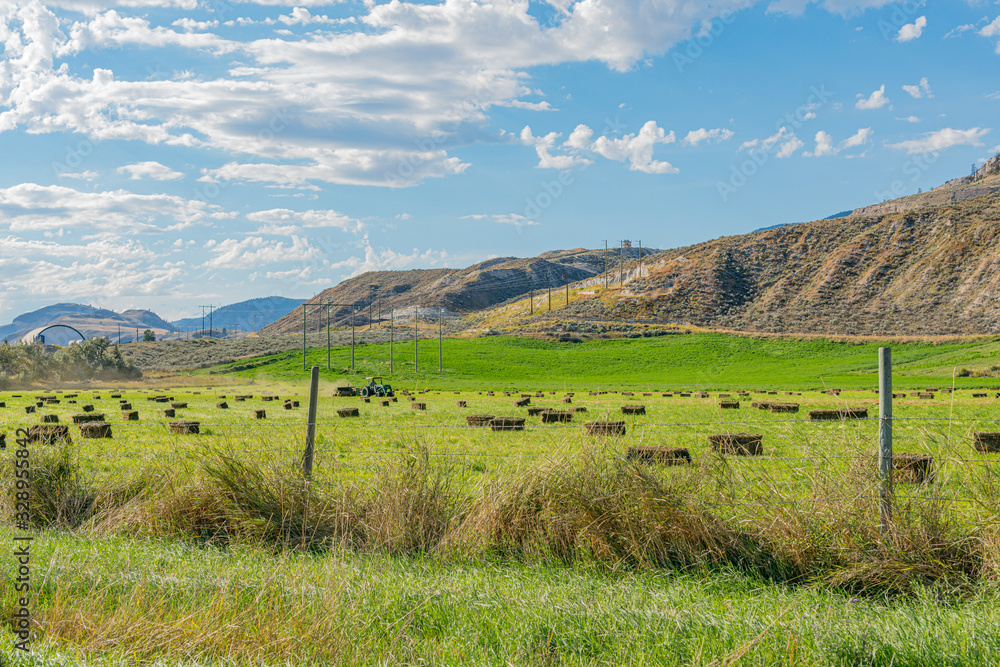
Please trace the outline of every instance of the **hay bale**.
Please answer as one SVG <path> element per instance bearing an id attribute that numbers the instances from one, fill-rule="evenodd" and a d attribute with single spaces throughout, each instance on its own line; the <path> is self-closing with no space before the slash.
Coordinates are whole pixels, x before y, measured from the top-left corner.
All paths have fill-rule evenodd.
<path id="1" fill-rule="evenodd" d="M 679 396 L 682 397 L 689 397 L 692 395 L 689 393 L 680 393 Z"/>
<path id="2" fill-rule="evenodd" d="M 533 417 L 539 415 L 548 410 L 547 408 L 539 407 L 529 407 L 527 413 L 529 417 Z"/>
<path id="3" fill-rule="evenodd" d="M 139 415 L 138 411 L 133 410 L 129 411 L 122 412 L 123 421 L 139 421 Z"/>
<path id="4" fill-rule="evenodd" d="M 291 403 L 293 408 L 299 408 L 300 406 L 300 401 L 296 400 L 292 400 Z"/>
<path id="5" fill-rule="evenodd" d="M 233 399 L 237 402 L 245 402 L 246 398 L 243 396 L 238 396 Z"/>
<path id="6" fill-rule="evenodd" d="M 120 404 L 119 409 L 125 411 L 130 410 L 133 408 L 132 407 L 131 403 L 130 403 L 125 402 Z"/>
<path id="7" fill-rule="evenodd" d="M 359 417 L 360 415 L 359 409 L 356 407 L 347 407 L 343 408 L 340 408 L 337 410 L 338 416 L 342 418 L 353 417 Z"/>
<path id="8" fill-rule="evenodd" d="M 578 406 L 579 407 L 574 407 L 572 410 L 573 413 L 585 413 L 588 411 L 586 407 Z"/>
<path id="9" fill-rule="evenodd" d="M 391 403 L 390 402 L 389 400 L 383 400 L 379 402 L 382 407 L 389 407 Z"/>
<path id="10" fill-rule="evenodd" d="M 399 401 L 398 400 L 397 397 L 392 397 L 390 401 L 394 403 Z"/>
<path id="11" fill-rule="evenodd" d="M 168 423 L 171 433 L 178 434 L 200 434 L 200 423 L 196 421 L 177 421 Z"/>
<path id="12" fill-rule="evenodd" d="M 974 398 L 987 398 L 988 394 L 986 393 L 973 393 L 972 396 Z"/>
<path id="13" fill-rule="evenodd" d="M 798 413 L 799 409 L 799 404 L 795 403 L 769 403 L 768 409 L 773 413 Z"/>
<path id="14" fill-rule="evenodd" d="M 72 416 L 72 420 L 74 424 L 79 424 L 105 421 L 105 415 L 101 413 L 90 413 L 88 414 L 77 414 Z"/>
<path id="15" fill-rule="evenodd" d="M 547 410 L 541 413 L 541 419 L 542 423 L 564 423 L 572 421 L 572 412 L 566 411 Z"/>
<path id="16" fill-rule="evenodd" d="M 663 393 L 662 392 L 661 397 L 671 397 L 674 395 L 671 393 Z"/>
<path id="17" fill-rule="evenodd" d="M 90 438 L 94 439 L 111 438 L 113 437 L 111 426 L 108 422 L 98 421 L 100 422 L 93 422 L 81 423 L 79 426 L 82 438 Z"/>
<path id="18" fill-rule="evenodd" d="M 25 413 L 27 414 L 31 414 L 36 412 L 36 406 L 32 405 L 28 405 L 30 406 L 25 406 Z"/>
<path id="19" fill-rule="evenodd" d="M 225 401 L 221 401 L 216 404 L 216 408 L 219 409 L 228 409 L 228 403 Z"/>
<path id="20" fill-rule="evenodd" d="M 515 407 L 525 407 L 529 405 L 530 405 L 530 397 L 528 398 L 524 398 L 515 402 Z"/>
<path id="21" fill-rule="evenodd" d="M 626 433 L 625 421 L 596 421 L 586 423 L 585 425 L 588 435 L 599 436 L 624 436 Z"/>
<path id="22" fill-rule="evenodd" d="M 464 400 L 459 400 L 457 401 L 456 402 L 456 406 L 459 408 L 466 408 L 468 403 Z"/>
<path id="23" fill-rule="evenodd" d="M 707 436 L 713 450 L 725 454 L 744 456 L 755 456 L 763 454 L 762 443 L 762 435 L 745 433 L 727 433 Z"/>
<path id="24" fill-rule="evenodd" d="M 1000 433 L 996 432 L 978 432 L 974 434 L 974 447 L 978 452 L 985 453 L 1000 453 Z"/>
<path id="25" fill-rule="evenodd" d="M 621 392 L 621 396 L 626 397 L 626 396 L 630 397 L 635 395 L 634 394 L 633 392 Z"/>
<path id="26" fill-rule="evenodd" d="M 920 484 L 934 481 L 933 457 L 926 455 L 918 454 L 894 453 L 892 458 L 894 471 L 893 480 L 898 482 Z"/>
<path id="27" fill-rule="evenodd" d="M 524 430 L 525 418 L 501 417 L 492 419 L 488 422 L 488 426 L 494 431 L 520 431 Z"/>
<path id="28" fill-rule="evenodd" d="M 93 412 L 95 408 L 92 404 L 87 404 L 89 405 L 85 405 L 81 408 L 83 412 Z"/>
<path id="29" fill-rule="evenodd" d="M 730 399 L 732 395 L 725 393 L 720 393 L 718 396 L 719 399 Z"/>
<path id="30" fill-rule="evenodd" d="M 466 417 L 467 425 L 471 427 L 483 427 L 488 426 L 491 421 L 496 417 L 491 414 L 479 414 L 477 415 L 467 415 Z"/>
<path id="31" fill-rule="evenodd" d="M 290 402 L 286 402 L 283 404 L 283 408 L 286 410 L 291 410 L 293 406 L 292 405 Z"/>
<path id="32" fill-rule="evenodd" d="M 567 397 L 562 399 L 562 403 L 566 404 L 570 404 L 572 403 L 572 399 L 569 397 Z"/>
<path id="33" fill-rule="evenodd" d="M 903 393 L 896 393 L 892 394 L 892 399 L 902 399 L 906 398 L 907 394 Z"/>
<path id="34" fill-rule="evenodd" d="M 266 411 L 263 409 L 256 409 L 252 412 L 254 413 L 254 418 L 259 420 L 266 419 Z"/>
<path id="35" fill-rule="evenodd" d="M 414 410 L 422 411 L 426 410 L 426 403 L 418 402 L 413 402 L 410 407 Z"/>
<path id="36" fill-rule="evenodd" d="M 710 395 L 709 394 L 705 392 L 701 392 L 698 396 L 700 398 L 709 398 Z"/>
<path id="37" fill-rule="evenodd" d="M 809 412 L 810 421 L 831 421 L 853 419 L 866 419 L 868 416 L 867 408 L 843 408 L 839 409 L 825 409 L 813 410 Z"/>
<path id="38" fill-rule="evenodd" d="M 44 444 L 54 444 L 60 440 L 71 441 L 68 425 L 60 425 L 44 424 L 31 426 L 27 430 L 27 439 L 31 442 L 40 442 Z"/>
<path id="39" fill-rule="evenodd" d="M 692 460 L 688 449 L 680 447 L 654 446 L 633 446 L 628 448 L 626 458 L 632 460 L 648 463 L 660 463 L 666 465 L 685 465 L 690 464 Z"/>
<path id="40" fill-rule="evenodd" d="M 645 415 L 646 413 L 645 405 L 626 405 L 621 407 L 621 413 L 628 415 Z"/>
<path id="41" fill-rule="evenodd" d="M 918 394 L 917 392 L 917 397 L 921 399 L 934 399 L 934 393 L 926 392 L 919 392 Z"/>
<path id="42" fill-rule="evenodd" d="M 739 401 L 733 400 L 721 400 L 719 403 L 719 407 L 722 409 L 740 409 L 740 405 Z"/>
<path id="43" fill-rule="evenodd" d="M 58 423 L 59 419 L 57 415 L 52 414 L 42 415 L 42 423 Z"/>
<path id="44" fill-rule="evenodd" d="M 118 398 L 118 399 L 122 398 L 122 394 L 120 393 L 114 393 L 109 396 L 112 398 Z"/>
<path id="45" fill-rule="evenodd" d="M 185 402 L 173 402 L 172 404 L 171 402 L 171 407 L 175 409 L 184 409 L 188 407 L 188 404 Z"/>

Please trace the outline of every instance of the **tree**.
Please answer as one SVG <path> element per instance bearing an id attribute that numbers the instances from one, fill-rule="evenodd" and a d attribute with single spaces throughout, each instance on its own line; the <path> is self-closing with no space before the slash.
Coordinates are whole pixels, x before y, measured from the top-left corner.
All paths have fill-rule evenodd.
<path id="1" fill-rule="evenodd" d="M 143 342 L 154 342 L 156 339 L 154 332 L 150 329 L 146 329 L 143 333 L 143 337 L 142 338 Z"/>

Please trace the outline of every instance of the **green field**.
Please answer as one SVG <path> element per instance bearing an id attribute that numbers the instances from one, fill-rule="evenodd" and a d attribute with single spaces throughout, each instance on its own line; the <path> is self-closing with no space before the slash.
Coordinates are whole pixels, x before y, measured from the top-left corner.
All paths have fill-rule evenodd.
<path id="1" fill-rule="evenodd" d="M 38 480 L 32 566 L 35 658 L 15 654 L 9 619 L 0 634 L 5 664 L 214 665 L 354 664 L 1000 665 L 1000 454 L 975 451 L 974 432 L 999 431 L 996 393 L 968 389 L 997 380 L 958 378 L 957 391 L 920 399 L 909 386 L 950 388 L 954 367 L 990 368 L 995 343 L 894 346 L 901 397 L 894 401 L 895 452 L 933 456 L 933 479 L 926 484 L 897 479 L 892 534 L 879 534 L 874 464 L 876 419 L 809 422 L 810 409 L 866 408 L 875 417 L 874 371 L 877 346 L 715 336 L 570 344 L 496 338 L 445 341 L 445 354 L 457 370 L 436 371 L 436 347 L 395 384 L 427 408 L 415 411 L 406 395 L 391 403 L 333 396 L 333 384 L 357 377 L 331 371 L 321 387 L 312 483 L 300 480 L 308 394 L 299 358 L 225 376 L 174 377 L 115 387 L 0 391 L 0 425 L 9 446 L 0 455 L 4 486 L 10 488 L 15 431 L 53 415 L 70 428 L 73 444 L 29 446 Z M 758 456 L 722 456 L 709 445 L 710 434 L 760 433 L 764 452 Z M 639 445 L 684 447 L 692 464 L 662 467 L 628 460 L 628 448 Z M 86 439 L 72 420 L 88 404 L 112 426 L 112 438 Z M 466 415 L 526 418 L 525 431 L 507 432 L 466 426 Z M 585 421 L 624 420 L 625 437 L 588 436 Z M 17 603 L 9 575 L 0 580 L 0 616 L 11 619 Z M 527 408 L 579 410 L 568 423 L 544 423 Z M 4 493 L 0 538 L 12 545 L 11 495 Z M 379 347 L 358 354 L 359 375 L 372 374 Z M 797 413 L 754 409 L 760 401 L 796 403 Z M 199 434 L 170 433 L 174 420 L 199 421 Z M 139 421 L 125 421 L 120 400 L 139 411 Z M 644 415 L 621 415 L 626 404 L 646 406 Z M 308 362 L 325 365 L 325 350 L 312 350 Z M 722 409 L 723 393 L 739 401 L 739 409 Z M 338 417 L 342 407 L 357 407 L 359 417 Z M 57 397 L 28 414 L 42 394 Z M 839 396 L 812 390 L 833 386 L 845 389 Z"/>
<path id="2" fill-rule="evenodd" d="M 348 379 L 356 384 L 367 375 L 386 375 L 401 388 L 468 389 L 660 389 L 683 388 L 710 390 L 775 389 L 874 388 L 877 384 L 877 359 L 879 343 L 839 343 L 821 339 L 759 338 L 718 334 L 689 334 L 648 338 L 561 343 L 516 337 L 491 337 L 475 339 L 443 339 L 443 371 L 438 373 L 438 340 L 420 340 L 417 372 L 413 368 L 413 341 L 396 342 L 393 351 L 393 374 L 389 374 L 389 345 L 380 343 L 355 348 L 355 372 L 351 374 L 351 347 L 332 347 L 328 371 L 326 348 L 309 348 L 305 365 L 319 365 L 325 379 Z M 1000 340 L 991 338 L 970 342 L 892 344 L 896 385 L 911 388 L 933 385 L 952 386 L 952 378 L 962 369 L 987 370 L 1000 363 Z M 303 376 L 301 352 L 290 358 L 233 374 L 237 377 L 301 382 Z M 1000 385 L 1000 379 L 957 377 L 954 386 L 966 387 Z M 217 369 L 249 363 L 243 360 Z"/>

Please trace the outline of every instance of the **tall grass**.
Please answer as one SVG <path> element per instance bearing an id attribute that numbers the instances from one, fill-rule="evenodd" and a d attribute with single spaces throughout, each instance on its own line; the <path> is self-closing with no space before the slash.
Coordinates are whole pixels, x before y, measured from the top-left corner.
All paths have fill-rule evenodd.
<path id="1" fill-rule="evenodd" d="M 527 469 L 513 470 L 480 487 L 456 483 L 457 470 L 434 464 L 425 449 L 411 448 L 363 482 L 308 483 L 290 462 L 263 464 L 220 450 L 206 450 L 188 471 L 147 471 L 128 482 L 96 484 L 79 469 L 69 448 L 52 451 L 51 460 L 38 464 L 31 490 L 38 501 L 32 521 L 38 527 L 77 528 L 85 524 L 103 532 L 180 537 L 202 543 L 255 545 L 278 551 L 320 552 L 336 548 L 395 554 L 429 554 L 451 560 L 497 559 L 524 562 L 595 563 L 619 569 L 688 571 L 732 567 L 776 582 L 821 584 L 861 594 L 904 595 L 931 585 L 944 594 L 969 592 L 986 580 L 1000 580 L 1000 526 L 995 481 L 988 477 L 972 495 L 984 510 L 980 523 L 971 524 L 940 498 L 914 496 L 899 501 L 890 533 L 880 533 L 869 480 L 850 470 L 832 479 L 817 479 L 809 496 L 794 496 L 786 486 L 764 482 L 751 491 L 739 488 L 723 458 L 701 465 L 664 469 L 628 461 L 601 449 L 557 457 Z"/>

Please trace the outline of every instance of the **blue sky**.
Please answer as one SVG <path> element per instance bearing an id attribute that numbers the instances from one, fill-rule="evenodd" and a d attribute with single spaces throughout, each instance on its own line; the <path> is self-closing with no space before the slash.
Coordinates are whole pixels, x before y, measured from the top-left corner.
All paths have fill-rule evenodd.
<path id="1" fill-rule="evenodd" d="M 485 258 L 641 240 L 645 247 L 671 248 L 784 222 L 806 221 L 939 185 L 1000 150 L 1000 1 L 886 2 L 879 0 L 723 0 L 709 4 L 677 0 L 602 0 L 391 2 L 244 0 L 0 0 L 0 312 L 0 321 L 53 302 L 74 301 L 114 308 L 151 308 L 167 318 L 195 315 L 200 305 L 271 295 L 305 297 L 367 270 L 465 266 Z"/>

